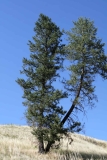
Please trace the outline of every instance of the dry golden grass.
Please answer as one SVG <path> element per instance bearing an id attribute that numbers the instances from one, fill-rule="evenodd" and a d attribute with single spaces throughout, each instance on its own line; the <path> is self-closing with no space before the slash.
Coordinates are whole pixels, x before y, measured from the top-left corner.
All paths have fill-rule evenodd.
<path id="1" fill-rule="evenodd" d="M 107 142 L 95 139 L 81 135 L 77 134 L 68 134 L 70 135 L 68 136 L 73 138 L 73 141 L 70 145 L 68 142 L 68 138 L 64 137 L 61 141 L 61 146 L 59 150 L 55 150 L 45 155 L 41 155 L 37 153 L 37 148 L 38 144 L 36 139 L 35 138 L 31 133 L 31 128 L 27 126 L 6 125 L 1 125 L 0 128 L 0 160 L 69 160 L 73 159 L 78 160 L 82 160 L 82 158 L 80 154 L 82 154 L 86 156 L 89 155 L 98 155 L 102 156 L 102 157 L 106 155 L 107 157 Z M 103 160 L 105 160 L 104 157 Z"/>

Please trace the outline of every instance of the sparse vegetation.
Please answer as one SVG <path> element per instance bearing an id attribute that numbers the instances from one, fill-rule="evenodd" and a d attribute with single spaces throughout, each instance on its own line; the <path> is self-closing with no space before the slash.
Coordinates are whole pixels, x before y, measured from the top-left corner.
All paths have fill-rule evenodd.
<path id="1" fill-rule="evenodd" d="M 107 142 L 95 139 L 81 135 L 77 134 L 70 134 L 73 139 L 73 141 L 70 146 L 68 143 L 67 145 L 68 141 L 66 137 L 65 136 L 61 142 L 61 145 L 59 149 L 55 149 L 50 152 L 49 153 L 44 155 L 38 154 L 38 148 L 37 150 L 38 141 L 34 138 L 36 137 L 31 134 L 31 128 L 27 126 L 6 125 L 5 125 L 1 125 L 0 128 L 0 160 L 87 160 L 95 160 L 93 159 L 107 160 Z"/>

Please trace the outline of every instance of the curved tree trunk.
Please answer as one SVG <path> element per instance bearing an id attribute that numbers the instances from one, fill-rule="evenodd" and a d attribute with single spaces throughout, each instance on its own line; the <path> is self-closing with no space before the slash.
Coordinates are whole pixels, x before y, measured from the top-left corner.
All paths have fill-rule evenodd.
<path id="1" fill-rule="evenodd" d="M 61 120 L 61 125 L 65 125 L 64 124 L 70 115 L 73 111 L 76 105 L 77 101 L 78 97 L 79 98 L 82 87 L 83 80 L 84 76 L 84 66 L 83 68 L 80 80 L 80 84 L 78 89 L 77 94 L 69 110 L 66 114 L 62 121 Z"/>
<path id="2" fill-rule="evenodd" d="M 45 153 L 49 152 L 51 147 L 54 142 L 48 142 L 47 147 L 46 145 Z"/>

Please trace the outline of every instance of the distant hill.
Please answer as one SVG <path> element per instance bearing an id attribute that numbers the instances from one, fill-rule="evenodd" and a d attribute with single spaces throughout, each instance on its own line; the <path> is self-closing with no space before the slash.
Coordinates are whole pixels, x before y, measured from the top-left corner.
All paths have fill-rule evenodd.
<path id="1" fill-rule="evenodd" d="M 107 142 L 89 137 L 84 136 L 79 134 L 71 134 L 70 132 L 68 137 L 63 137 L 63 139 L 61 139 L 60 148 L 58 149 L 53 149 L 49 154 L 45 155 L 39 155 L 37 152 L 37 147 L 38 143 L 36 139 L 31 133 L 31 128 L 27 126 L 6 125 L 0 125 L 0 160 L 70 160 L 74 158 L 76 160 L 84 160 L 82 159 L 92 160 L 96 158 L 98 159 L 107 160 Z M 56 142 L 56 146 L 54 146 L 54 148 L 57 147 L 58 143 L 59 142 Z"/>

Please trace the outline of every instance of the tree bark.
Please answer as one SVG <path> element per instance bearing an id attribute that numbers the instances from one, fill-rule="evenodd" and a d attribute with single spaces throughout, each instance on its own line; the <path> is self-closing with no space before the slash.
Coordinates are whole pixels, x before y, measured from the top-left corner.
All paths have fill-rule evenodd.
<path id="1" fill-rule="evenodd" d="M 54 142 L 48 142 L 47 147 L 46 145 L 45 153 L 49 152 L 51 147 Z"/>
<path id="2" fill-rule="evenodd" d="M 40 139 L 39 144 L 39 151 L 37 152 L 42 153 L 44 153 L 45 152 L 44 147 L 43 139 L 42 142 Z"/>

